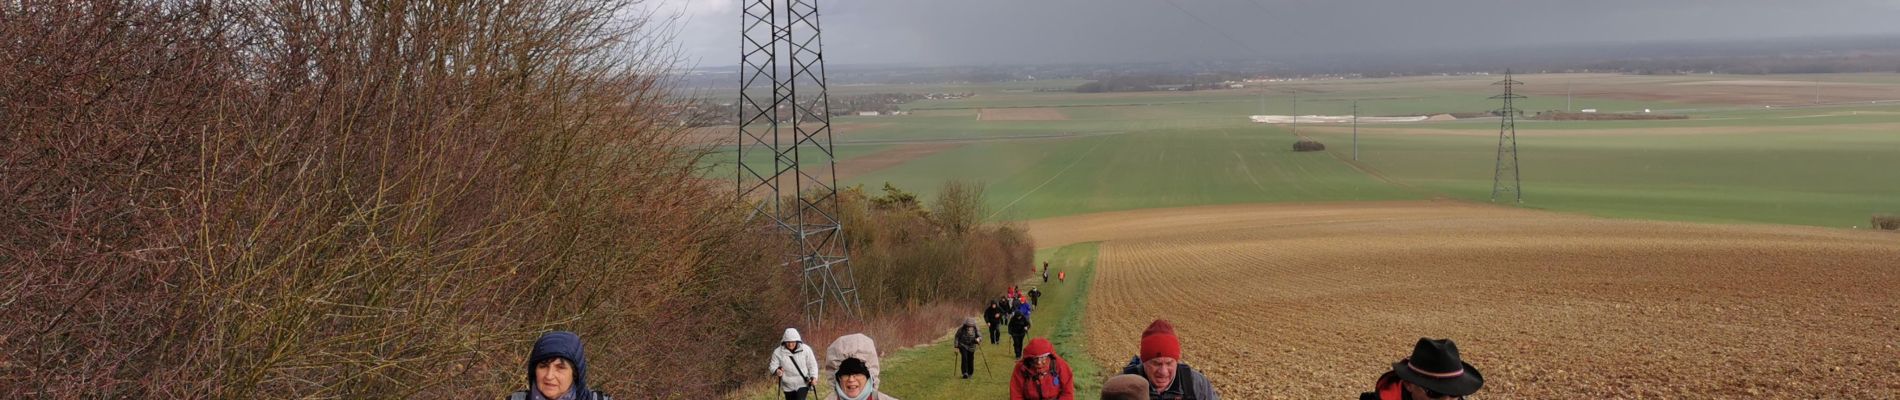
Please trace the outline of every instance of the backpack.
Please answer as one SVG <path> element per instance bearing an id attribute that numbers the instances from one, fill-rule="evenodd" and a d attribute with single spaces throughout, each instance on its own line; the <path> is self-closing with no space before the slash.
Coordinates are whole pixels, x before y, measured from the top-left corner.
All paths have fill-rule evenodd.
<path id="1" fill-rule="evenodd" d="M 530 397 L 528 390 L 520 390 L 512 393 L 506 398 L 509 400 L 528 400 Z M 612 397 L 600 391 L 592 391 L 592 400 L 612 400 Z"/>

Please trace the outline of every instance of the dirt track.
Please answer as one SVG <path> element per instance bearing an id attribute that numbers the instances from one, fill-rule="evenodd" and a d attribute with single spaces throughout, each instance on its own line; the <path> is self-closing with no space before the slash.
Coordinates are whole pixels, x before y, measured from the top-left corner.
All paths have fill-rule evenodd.
<path id="1" fill-rule="evenodd" d="M 1894 398 L 1900 395 L 1900 282 L 1900 234 L 1798 227 L 1712 225 L 1603 219 L 1453 202 L 1399 202 L 1335 204 L 1226 206 L 1108 213 L 1029 222 L 1040 246 L 1104 240 L 1087 314 L 1092 357 L 1116 366 L 1136 351 L 1139 332 L 1155 317 L 1173 319 L 1182 335 L 1186 361 L 1207 372 L 1227 398 L 1353 398 L 1422 336 L 1453 338 L 1489 381 L 1480 398 L 1553 398 L 1593 395 L 1617 398 Z"/>

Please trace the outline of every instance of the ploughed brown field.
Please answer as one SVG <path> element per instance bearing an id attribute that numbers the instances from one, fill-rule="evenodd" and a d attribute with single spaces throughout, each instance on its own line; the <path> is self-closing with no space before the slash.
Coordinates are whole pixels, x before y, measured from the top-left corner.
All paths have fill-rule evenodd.
<path id="1" fill-rule="evenodd" d="M 1900 234 L 1802 227 L 1698 224 L 1605 219 L 1455 202 L 1222 206 L 1121 212 L 1048 219 L 1028 223 L 1042 247 L 1103 240 L 1086 314 L 1091 356 L 1104 365 L 1122 366 L 1137 350 L 1139 333 L 1156 317 L 1173 320 L 1183 341 L 1184 361 L 1207 373 L 1225 398 L 1353 398 L 1408 352 L 1419 337 L 1452 338 L 1488 381 L 1478 398 L 1520 399 L 1607 396 L 1618 398 L 1896 398 L 1900 389 Z"/>

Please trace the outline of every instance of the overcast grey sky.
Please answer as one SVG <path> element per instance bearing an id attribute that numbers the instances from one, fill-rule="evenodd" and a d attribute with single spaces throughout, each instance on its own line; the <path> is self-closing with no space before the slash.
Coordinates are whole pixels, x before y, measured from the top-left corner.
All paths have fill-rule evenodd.
<path id="1" fill-rule="evenodd" d="M 1836 35 L 1900 34 L 1900 0 L 926 0 L 820 0 L 827 62 L 835 65 L 869 64 L 976 65 L 1254 58 L 1260 55 L 1275 58 L 1322 54 L 1364 54 L 1384 51 L 1456 49 L 1480 46 L 1664 41 L 1668 40 L 1776 38 Z M 737 64 L 740 0 L 658 0 L 665 9 L 682 17 L 678 43 L 691 64 L 710 67 Z"/>

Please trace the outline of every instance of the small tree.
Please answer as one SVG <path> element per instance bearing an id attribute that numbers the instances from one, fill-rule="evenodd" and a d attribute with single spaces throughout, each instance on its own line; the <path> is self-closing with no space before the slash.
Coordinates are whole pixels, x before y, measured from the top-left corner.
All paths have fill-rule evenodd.
<path id="1" fill-rule="evenodd" d="M 964 234 L 982 224 L 984 219 L 983 188 L 981 184 L 952 180 L 944 183 L 936 199 L 933 211 L 941 226 L 956 234 Z"/>
<path id="2" fill-rule="evenodd" d="M 1322 143 L 1308 139 L 1302 138 L 1293 145 L 1294 151 L 1299 152 L 1324 151 L 1325 147 Z"/>
<path id="3" fill-rule="evenodd" d="M 910 193 L 898 188 L 887 182 L 883 186 L 882 190 L 884 194 L 870 199 L 873 206 L 881 210 L 913 211 L 920 212 L 923 210 L 915 194 Z"/>

